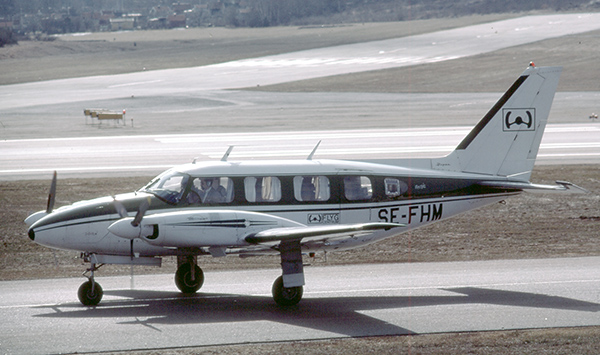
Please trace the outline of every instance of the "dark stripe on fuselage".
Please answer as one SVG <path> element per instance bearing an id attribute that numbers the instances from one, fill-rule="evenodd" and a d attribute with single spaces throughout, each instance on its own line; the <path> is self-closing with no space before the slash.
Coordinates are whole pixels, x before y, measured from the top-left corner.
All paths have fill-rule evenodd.
<path id="1" fill-rule="evenodd" d="M 108 218 L 97 219 L 90 221 L 89 217 L 81 217 L 81 218 L 65 220 L 53 221 L 39 225 L 33 225 L 30 229 L 36 230 L 36 232 L 49 230 L 57 228 L 64 228 L 71 227 L 84 224 L 97 223 L 103 223 L 107 222 L 111 223 L 116 221 L 121 218 Z M 70 224 L 66 222 L 71 221 Z"/>
<path id="2" fill-rule="evenodd" d="M 473 129 L 456 148 L 458 150 L 462 150 L 466 149 L 469 145 L 491 120 L 517 90 L 528 77 L 528 75 L 524 75 L 519 77 L 492 108 Z"/>
<path id="3" fill-rule="evenodd" d="M 253 212 L 279 215 L 285 213 L 292 213 L 331 212 L 342 213 L 345 211 L 370 209 L 373 208 L 388 208 L 408 206 L 415 206 L 439 203 L 448 203 L 464 201 L 474 199 L 482 199 L 512 196 L 519 193 L 519 191 L 509 191 L 499 193 L 476 195 L 472 195 L 461 197 L 452 197 L 448 198 L 440 197 L 428 199 L 410 200 L 382 202 L 371 202 L 361 203 L 361 206 L 346 204 L 338 205 L 335 207 L 325 209 L 320 206 L 316 205 L 311 208 L 306 208 L 295 210 L 283 208 L 262 210 Z M 35 233 L 54 229 L 85 224 L 96 223 L 114 222 L 120 218 L 112 218 L 98 219 L 91 221 L 87 217 L 72 221 L 71 223 L 63 223 L 59 222 L 44 224 L 44 225 L 33 229 Z M 209 223 L 203 225 L 196 223 L 189 223 L 188 226 L 207 227 L 243 228 L 246 227 L 237 221 L 225 221 L 225 224 L 207 222 Z M 247 206 L 242 210 L 249 211 L 253 211 L 253 209 Z M 32 231 L 30 229 L 30 239 Z M 160 213 L 169 211 L 161 211 Z M 239 209 L 234 207 L 233 209 Z"/>
<path id="4" fill-rule="evenodd" d="M 212 227 L 235 228 L 244 228 L 250 226 L 261 226 L 276 225 L 276 223 L 272 221 L 262 221 L 254 220 L 248 221 L 245 219 L 238 219 L 234 220 L 228 220 L 206 221 L 188 222 L 184 223 L 180 223 L 166 224 L 172 226 L 197 227 Z"/>
<path id="5" fill-rule="evenodd" d="M 415 205 L 437 201 L 456 201 L 490 195 L 494 195 L 518 191 L 481 186 L 477 184 L 475 180 L 409 177 L 397 177 L 407 183 L 409 190 L 405 194 L 392 199 L 387 198 L 384 192 L 384 176 L 369 175 L 373 183 L 373 196 L 370 200 L 345 201 L 341 183 L 342 176 L 330 176 L 332 184 L 331 197 L 328 201 L 310 202 L 295 201 L 293 196 L 288 196 L 277 202 L 257 203 L 251 203 L 245 200 L 243 191 L 240 191 L 232 203 L 227 203 L 204 205 L 168 204 L 153 196 L 147 215 L 158 213 L 165 213 L 173 211 L 223 209 L 261 212 L 267 214 L 327 212 L 335 213 L 384 206 L 400 206 Z M 37 231 L 73 226 L 89 223 L 111 223 L 121 218 L 117 212 L 111 199 L 97 199 L 75 205 L 63 210 L 58 210 L 34 224 L 32 228 Z M 125 199 L 121 201 L 129 211 L 137 210 L 139 205 L 148 195 L 143 194 L 129 199 Z M 415 185 L 427 186 L 421 190 L 416 190 Z"/>

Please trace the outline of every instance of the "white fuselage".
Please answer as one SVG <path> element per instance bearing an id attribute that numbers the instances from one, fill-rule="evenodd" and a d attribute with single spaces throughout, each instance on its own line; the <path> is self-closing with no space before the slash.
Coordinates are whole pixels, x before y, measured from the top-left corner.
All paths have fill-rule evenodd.
<path id="1" fill-rule="evenodd" d="M 40 244 L 55 248 L 110 255 L 130 255 L 133 251 L 136 255 L 151 256 L 178 254 L 180 249 L 193 248 L 215 255 L 224 253 L 253 254 L 273 252 L 270 247 L 253 245 L 244 240 L 247 236 L 265 229 L 304 226 L 318 226 L 378 222 L 402 224 L 403 228 L 398 228 L 315 239 L 306 238 L 302 244 L 303 252 L 327 251 L 353 248 L 402 233 L 482 206 L 500 201 L 518 192 L 514 190 L 485 189 L 476 184 L 482 178 L 474 174 L 452 173 L 361 162 L 304 160 L 276 162 L 216 162 L 183 165 L 165 172 L 143 189 L 133 194 L 121 195 L 115 198 L 127 207 L 129 217 L 133 217 L 141 200 L 151 198 L 151 204 L 144 218 L 145 228 L 127 230 L 131 219 L 121 221 L 119 226 L 113 224 L 122 219 L 113 206 L 113 198 L 108 197 L 82 202 L 61 208 L 33 223 L 29 236 Z M 223 192 L 218 201 L 205 200 L 218 188 Z M 206 181 L 211 181 L 213 186 L 207 187 Z M 111 233 L 118 229 L 119 236 Z"/>

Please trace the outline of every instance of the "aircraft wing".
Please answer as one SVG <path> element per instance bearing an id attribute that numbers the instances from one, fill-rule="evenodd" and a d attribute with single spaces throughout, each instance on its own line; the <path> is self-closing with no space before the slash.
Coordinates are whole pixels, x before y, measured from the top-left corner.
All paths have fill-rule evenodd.
<path id="1" fill-rule="evenodd" d="M 310 226 L 278 228 L 267 229 L 247 236 L 245 239 L 248 243 L 255 244 L 259 244 L 291 240 L 300 240 L 304 241 L 320 239 L 327 237 L 339 236 L 358 235 L 367 234 L 377 230 L 387 230 L 400 227 L 404 227 L 407 225 L 392 223 L 362 223 L 360 224 L 337 225 L 317 226 Z"/>
<path id="2" fill-rule="evenodd" d="M 556 192 L 564 192 L 580 194 L 583 193 L 590 193 L 588 190 L 566 181 L 556 181 L 556 185 L 551 185 L 533 184 L 529 182 L 501 181 L 482 181 L 477 184 L 484 186 L 502 189 L 510 189 L 521 190 L 529 192 L 549 193 Z"/>

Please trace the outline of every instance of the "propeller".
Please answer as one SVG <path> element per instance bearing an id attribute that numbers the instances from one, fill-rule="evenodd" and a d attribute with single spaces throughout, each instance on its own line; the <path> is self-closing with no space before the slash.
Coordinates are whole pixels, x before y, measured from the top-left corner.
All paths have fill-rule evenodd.
<path id="1" fill-rule="evenodd" d="M 128 212 L 124 206 L 121 202 L 117 200 L 115 196 L 112 196 L 113 200 L 113 203 L 117 212 L 121 218 L 125 218 L 128 217 Z"/>
<path id="2" fill-rule="evenodd" d="M 26 218 L 24 222 L 30 227 L 35 223 L 52 212 L 55 204 L 56 189 L 57 183 L 57 173 L 58 172 L 54 171 L 53 178 L 51 184 L 47 203 L 47 207 L 45 211 L 39 211 L 32 214 Z"/>
<path id="3" fill-rule="evenodd" d="M 144 199 L 141 203 L 136 214 L 136 215 L 131 223 L 132 226 L 137 227 L 139 226 L 146 212 L 150 205 L 150 197 Z"/>
<path id="4" fill-rule="evenodd" d="M 126 209 L 120 201 L 113 197 L 113 202 L 115 209 L 121 218 L 121 219 L 115 222 L 108 228 L 110 232 L 118 236 L 129 239 L 134 239 L 140 236 L 140 232 L 139 228 L 146 212 L 150 206 L 150 196 L 140 202 L 138 210 L 134 218 L 128 217 L 128 213 Z"/>
<path id="5" fill-rule="evenodd" d="M 55 201 L 56 192 L 57 178 L 57 171 L 54 171 L 48 198 L 46 213 L 49 214 L 51 213 L 54 207 Z"/>

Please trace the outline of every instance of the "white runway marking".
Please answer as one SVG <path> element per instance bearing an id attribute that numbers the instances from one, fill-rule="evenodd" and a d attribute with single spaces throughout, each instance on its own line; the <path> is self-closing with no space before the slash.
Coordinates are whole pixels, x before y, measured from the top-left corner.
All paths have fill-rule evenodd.
<path id="1" fill-rule="evenodd" d="M 228 160 L 306 158 L 316 143 L 322 141 L 315 157 L 319 159 L 385 159 L 422 157 L 426 158 L 443 156 L 451 152 L 470 130 L 464 127 L 446 127 L 440 128 L 330 131 L 209 134 L 162 135 L 47 139 L 0 141 L 0 148 L 7 154 L 0 156 L 0 181 L 21 178 L 44 178 L 55 169 L 64 176 L 93 173 L 129 174 L 138 171 L 156 174 L 165 169 L 181 163 L 191 162 L 196 156 L 199 160 L 220 159 L 231 144 L 235 146 Z M 562 162 L 561 158 L 582 159 L 600 157 L 599 127 L 584 125 L 548 125 L 538 156 L 545 163 Z"/>

